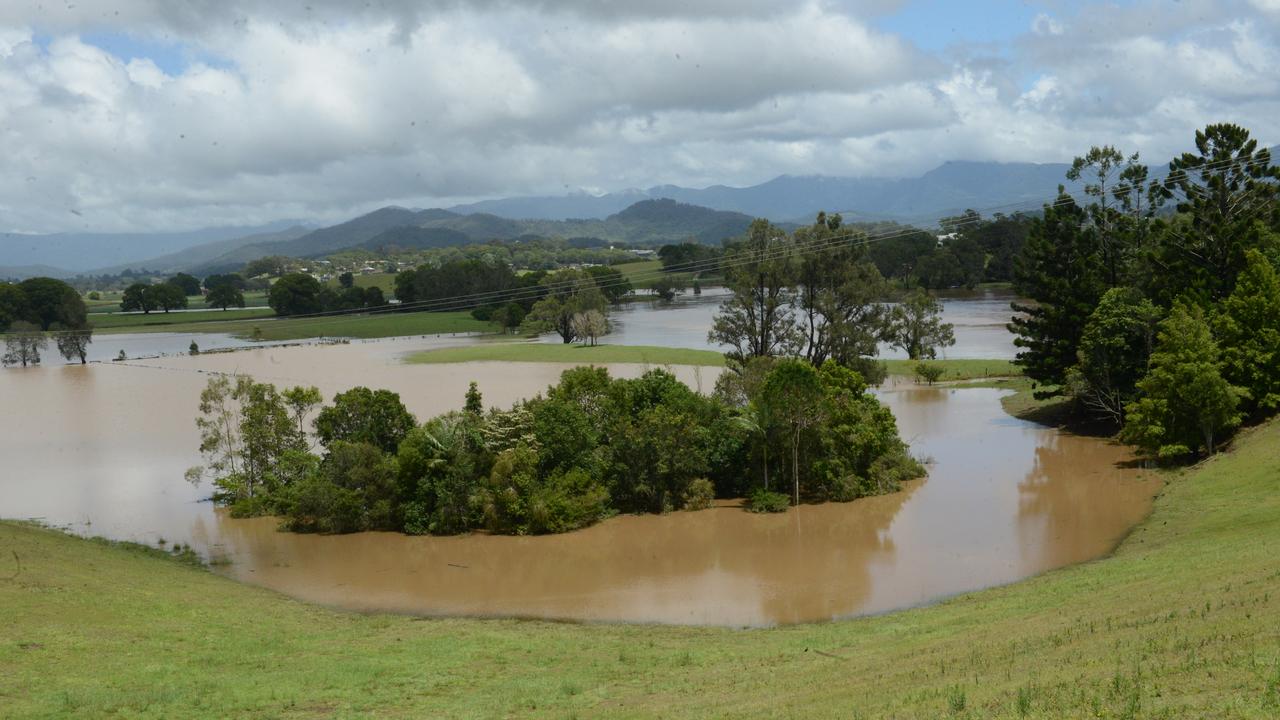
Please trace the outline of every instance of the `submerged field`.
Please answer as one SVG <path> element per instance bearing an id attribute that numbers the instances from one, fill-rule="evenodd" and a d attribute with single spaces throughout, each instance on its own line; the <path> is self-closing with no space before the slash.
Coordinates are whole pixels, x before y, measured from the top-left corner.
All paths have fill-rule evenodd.
<path id="1" fill-rule="evenodd" d="M 1276 717 L 1280 705 L 1280 423 L 1243 434 L 1232 452 L 1170 477 L 1153 513 L 1111 557 L 922 608 L 848 621 L 755 630 L 421 618 L 343 613 L 299 603 L 138 548 L 88 541 L 17 523 L 0 523 L 0 706 L 13 717 L 137 716 L 164 717 L 542 716 L 977 717 Z"/>

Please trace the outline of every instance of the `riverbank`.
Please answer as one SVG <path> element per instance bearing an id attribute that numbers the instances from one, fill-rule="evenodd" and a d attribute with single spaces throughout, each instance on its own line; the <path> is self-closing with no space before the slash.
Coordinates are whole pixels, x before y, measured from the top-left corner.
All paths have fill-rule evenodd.
<path id="1" fill-rule="evenodd" d="M 1243 433 L 1231 452 L 1170 476 L 1153 512 L 1110 557 L 918 609 L 847 621 L 748 631 L 686 627 L 572 624 L 503 620 L 430 619 L 335 612 L 234 582 L 172 560 L 13 522 L 0 523 L 0 605 L 8 615 L 0 628 L 0 701 L 13 717 L 136 716 L 582 716 L 617 715 L 1065 717 L 1274 717 L 1280 706 L 1280 514 L 1275 474 L 1280 461 L 1280 422 Z"/>

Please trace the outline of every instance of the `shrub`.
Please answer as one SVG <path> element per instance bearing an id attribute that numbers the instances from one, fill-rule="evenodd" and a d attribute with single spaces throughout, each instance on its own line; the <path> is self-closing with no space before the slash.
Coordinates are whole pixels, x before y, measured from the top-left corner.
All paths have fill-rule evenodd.
<path id="1" fill-rule="evenodd" d="M 944 368 L 940 365 L 922 362 L 915 365 L 915 373 L 918 380 L 922 379 L 926 381 L 928 385 L 932 385 L 940 379 L 944 373 Z"/>
<path id="2" fill-rule="evenodd" d="M 868 473 L 870 481 L 878 493 L 897 492 L 902 481 L 918 478 L 927 474 L 924 466 L 918 461 L 910 456 L 904 448 L 896 452 L 884 454 L 872 462 Z"/>
<path id="3" fill-rule="evenodd" d="M 764 513 L 776 513 L 785 512 L 790 504 L 790 499 L 786 494 L 760 489 L 756 489 L 748 498 L 746 509 L 751 512 Z"/>
<path id="4" fill-rule="evenodd" d="M 696 478 L 689 483 L 682 496 L 682 509 L 691 511 L 707 509 L 711 506 L 715 496 L 714 484 L 708 478 Z"/>

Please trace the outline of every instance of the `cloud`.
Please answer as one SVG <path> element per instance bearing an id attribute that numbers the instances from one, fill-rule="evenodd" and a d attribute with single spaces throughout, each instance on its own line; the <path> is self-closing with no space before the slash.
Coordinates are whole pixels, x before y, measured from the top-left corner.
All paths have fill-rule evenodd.
<path id="1" fill-rule="evenodd" d="M 337 0 L 284 4 L 82 0 L 62 8 L 21 1 L 0 5 L 0 147 L 10 171 L 0 176 L 0 229 L 21 231 L 171 229 L 299 217 L 333 221 L 383 204 L 442 205 L 488 196 L 663 184 L 748 184 L 781 174 L 894 175 L 920 173 L 947 159 L 1062 161 L 1099 143 L 1113 143 L 1155 160 L 1186 148 L 1197 125 L 1220 120 L 1242 122 L 1271 143 L 1278 136 L 1277 23 L 1243 1 L 1224 11 L 1190 0 L 1158 16 L 1149 7 L 1104 5 L 1038 19 L 1002 53 L 946 58 L 928 55 L 907 39 L 876 30 L 873 19 L 900 6 L 892 0 L 768 2 L 371 2 L 353 11 Z M 139 56 L 126 60 L 91 44 L 95 33 L 123 33 L 176 45 L 189 60 L 179 69 Z"/>

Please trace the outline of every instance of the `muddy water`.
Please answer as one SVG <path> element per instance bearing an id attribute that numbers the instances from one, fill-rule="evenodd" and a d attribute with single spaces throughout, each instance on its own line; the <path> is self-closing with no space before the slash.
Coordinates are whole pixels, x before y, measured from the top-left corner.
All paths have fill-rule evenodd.
<path id="1" fill-rule="evenodd" d="M 828 619 L 918 604 L 955 593 L 1009 581 L 1107 552 L 1148 510 L 1156 482 L 1117 465 L 1129 457 L 1122 448 L 1029 425 L 1002 414 L 998 390 L 897 387 L 882 392 L 917 454 L 932 459 L 930 478 L 910 483 L 901 493 L 844 504 L 806 506 L 779 516 L 755 516 L 732 506 L 661 516 L 619 517 L 577 533 L 543 537 L 409 537 L 386 533 L 325 537 L 279 533 L 271 519 L 233 520 L 201 500 L 209 490 L 185 484 L 181 472 L 197 461 L 193 406 L 209 371 L 242 371 L 277 383 L 317 383 L 327 395 L 360 383 L 399 391 L 419 418 L 460 406 L 467 381 L 476 379 L 490 404 L 506 405 L 553 382 L 564 366 L 533 364 L 401 365 L 399 355 L 422 346 L 422 341 L 394 341 L 331 347 L 267 348 L 240 353 L 77 367 L 0 371 L 0 451 L 6 460 L 0 478 L 0 517 L 37 517 L 79 532 L 123 539 L 190 543 L 207 556 L 227 561 L 218 571 L 307 600 L 348 608 L 433 614 L 510 615 L 592 620 L 757 625 Z M 682 381 L 710 388 L 715 371 L 679 368 Z M 636 375 L 640 366 L 617 366 L 614 374 Z"/>

